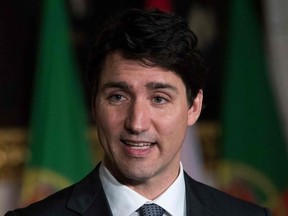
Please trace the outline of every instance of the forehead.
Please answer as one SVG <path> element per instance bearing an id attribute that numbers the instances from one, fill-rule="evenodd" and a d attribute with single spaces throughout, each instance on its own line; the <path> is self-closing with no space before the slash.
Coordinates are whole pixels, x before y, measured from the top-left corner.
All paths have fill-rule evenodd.
<path id="1" fill-rule="evenodd" d="M 102 72 L 100 76 L 99 85 L 103 85 L 107 82 L 115 82 L 120 81 L 118 82 L 124 81 L 129 83 L 129 85 L 140 84 L 147 85 L 147 83 L 166 83 L 177 86 L 177 88 L 185 88 L 184 84 L 181 78 L 175 73 L 171 71 L 155 66 L 146 66 L 142 61 L 131 60 L 123 58 L 120 54 L 116 52 L 107 56 Z"/>

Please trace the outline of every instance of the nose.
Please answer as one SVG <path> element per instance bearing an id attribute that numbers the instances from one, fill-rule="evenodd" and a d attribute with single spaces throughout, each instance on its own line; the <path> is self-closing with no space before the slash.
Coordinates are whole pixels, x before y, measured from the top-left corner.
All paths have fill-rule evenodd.
<path id="1" fill-rule="evenodd" d="M 125 126 L 128 131 L 133 134 L 139 134 L 143 132 L 148 130 L 150 126 L 150 114 L 149 107 L 145 101 L 137 100 L 135 100 L 129 107 L 128 112 L 125 123 Z"/>

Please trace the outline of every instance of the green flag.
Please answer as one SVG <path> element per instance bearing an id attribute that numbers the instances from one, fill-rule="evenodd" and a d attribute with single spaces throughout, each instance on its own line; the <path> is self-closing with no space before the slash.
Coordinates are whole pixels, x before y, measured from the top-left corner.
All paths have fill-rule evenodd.
<path id="1" fill-rule="evenodd" d="M 285 146 L 284 134 L 282 132 L 281 124 L 275 104 L 275 97 L 273 94 L 265 61 L 265 55 L 263 43 L 263 32 L 261 32 L 261 26 L 257 19 L 255 7 L 253 9 L 253 1 L 247 0 L 230 0 L 230 14 L 229 19 L 226 64 L 226 72 L 224 81 L 223 104 L 222 110 L 223 124 L 223 135 L 222 139 L 223 149 L 222 155 L 226 161 L 221 171 L 222 183 L 221 187 L 228 192 L 247 200 L 261 204 L 270 207 L 273 211 L 275 215 L 288 215 L 285 209 L 283 201 L 284 193 L 287 193 L 288 185 L 288 173 L 287 152 Z"/>
<path id="2" fill-rule="evenodd" d="M 88 140 L 88 123 L 87 119 L 83 93 L 81 87 L 81 82 L 75 61 L 71 44 L 71 37 L 65 5 L 63 0 L 43 0 L 43 14 L 40 34 L 37 67 L 36 69 L 34 94 L 31 118 L 31 136 L 29 142 L 29 148 L 31 152 L 24 179 L 23 190 L 22 204 L 31 203 L 75 182 L 86 175 L 92 166 Z"/>

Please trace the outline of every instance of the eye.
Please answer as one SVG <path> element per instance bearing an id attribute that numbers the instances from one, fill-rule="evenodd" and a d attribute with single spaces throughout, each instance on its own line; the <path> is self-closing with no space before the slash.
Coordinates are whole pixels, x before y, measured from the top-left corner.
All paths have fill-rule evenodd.
<path id="1" fill-rule="evenodd" d="M 127 99 L 122 95 L 118 94 L 112 94 L 114 95 L 110 95 L 108 98 L 110 101 L 115 102 L 119 102 Z"/>
<path id="2" fill-rule="evenodd" d="M 163 104 L 167 103 L 168 100 L 166 98 L 159 96 L 157 96 L 153 98 L 152 101 L 157 104 Z"/>

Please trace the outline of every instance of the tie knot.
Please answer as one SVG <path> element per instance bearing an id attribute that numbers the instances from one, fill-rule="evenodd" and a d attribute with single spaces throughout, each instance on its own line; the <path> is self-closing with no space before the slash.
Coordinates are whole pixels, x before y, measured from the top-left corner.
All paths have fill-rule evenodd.
<path id="1" fill-rule="evenodd" d="M 164 209 L 159 206 L 155 204 L 143 204 L 145 205 L 141 206 L 139 210 L 140 216 L 163 216 L 164 210 Z"/>

